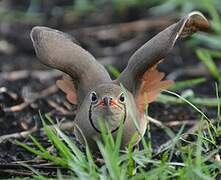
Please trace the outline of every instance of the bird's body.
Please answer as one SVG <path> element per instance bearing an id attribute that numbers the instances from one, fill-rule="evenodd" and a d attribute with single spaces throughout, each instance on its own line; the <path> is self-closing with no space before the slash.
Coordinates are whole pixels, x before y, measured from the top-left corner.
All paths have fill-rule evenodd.
<path id="1" fill-rule="evenodd" d="M 145 132 L 148 121 L 145 115 L 145 109 L 148 104 L 156 99 L 157 95 L 164 89 L 168 88 L 172 82 L 168 80 L 163 80 L 164 74 L 159 72 L 157 68 L 158 63 L 170 52 L 178 38 L 189 36 L 198 30 L 208 29 L 209 25 L 205 17 L 200 12 L 192 12 L 187 16 L 158 34 L 146 43 L 133 54 L 129 60 L 128 65 L 117 79 L 111 80 L 110 76 L 103 66 L 97 62 L 91 54 L 73 42 L 71 38 L 65 34 L 59 31 L 44 27 L 34 27 L 31 33 L 31 38 L 37 54 L 41 62 L 48 66 L 62 71 L 69 75 L 58 81 L 57 82 L 58 87 L 65 92 L 68 101 L 74 104 L 78 104 L 78 109 L 74 120 L 75 126 L 75 134 L 79 140 L 83 143 L 87 142 L 93 151 L 97 148 L 95 140 L 101 137 L 100 122 L 104 123 L 115 138 L 121 122 L 123 123 L 123 135 L 121 147 L 124 148 L 130 141 L 133 136 L 134 144 L 138 143 Z"/>
<path id="2" fill-rule="evenodd" d="M 146 128 L 147 121 L 144 117 L 144 112 L 142 115 L 138 112 L 136 107 L 134 98 L 130 92 L 125 93 L 121 87 L 113 83 L 102 84 L 97 87 L 92 89 L 88 94 L 82 104 L 78 109 L 77 114 L 75 118 L 76 127 L 75 128 L 75 134 L 80 141 L 84 143 L 84 138 L 87 139 L 88 144 L 94 148 L 92 149 L 96 149 L 96 142 L 94 141 L 96 138 L 100 138 L 100 133 L 101 133 L 99 121 L 105 123 L 112 134 L 114 138 L 118 131 L 121 121 L 124 127 L 123 130 L 125 132 L 122 139 L 122 147 L 129 143 L 130 137 L 136 133 L 140 134 L 139 133 L 143 134 L 145 132 Z M 137 129 L 133 123 L 137 123 L 140 129 Z M 91 103 L 92 99 L 95 100 Z M 86 118 L 89 121 L 85 121 Z M 84 131 L 89 133 L 83 133 Z"/>

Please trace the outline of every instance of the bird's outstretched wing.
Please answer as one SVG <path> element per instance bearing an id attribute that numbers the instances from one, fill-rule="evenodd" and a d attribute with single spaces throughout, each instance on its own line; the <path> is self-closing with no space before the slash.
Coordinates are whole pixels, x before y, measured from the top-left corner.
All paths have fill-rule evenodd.
<path id="1" fill-rule="evenodd" d="M 36 26 L 32 29 L 31 34 L 31 39 L 33 43 L 36 53 L 40 61 L 44 64 L 48 66 L 62 71 L 69 75 L 74 81 L 78 102 L 81 103 L 89 91 L 95 86 L 102 83 L 110 82 L 111 80 L 109 75 L 105 68 L 88 52 L 76 44 L 70 36 L 60 31 L 45 27 Z M 61 81 L 59 85 L 62 85 Z"/>
<path id="2" fill-rule="evenodd" d="M 134 95 L 138 106 L 140 106 L 139 110 L 144 107 L 144 105 L 154 100 L 158 93 L 163 89 L 169 86 L 171 82 L 167 81 L 159 81 L 163 78 L 163 74 L 158 72 L 156 69 L 157 64 L 171 51 L 176 41 L 180 38 L 184 38 L 190 36 L 194 33 L 199 30 L 209 30 L 209 23 L 205 17 L 199 12 L 192 12 L 178 22 L 171 25 L 167 28 L 155 36 L 136 51 L 130 58 L 127 66 L 121 74 L 116 81 L 116 83 L 121 84 Z M 140 102 L 145 100 L 146 97 L 146 102 Z"/>

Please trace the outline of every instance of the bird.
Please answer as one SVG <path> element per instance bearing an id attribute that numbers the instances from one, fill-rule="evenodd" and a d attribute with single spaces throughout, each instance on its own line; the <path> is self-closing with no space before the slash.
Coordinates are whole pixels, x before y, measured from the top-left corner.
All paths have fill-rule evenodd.
<path id="1" fill-rule="evenodd" d="M 73 104 L 77 104 L 77 110 L 75 118 L 73 119 L 74 127 L 74 133 L 77 139 L 83 144 L 88 144 L 91 149 L 95 151 L 98 147 L 96 141 L 101 139 L 101 124 L 103 122 L 115 139 L 121 123 L 122 123 L 122 135 L 121 148 L 125 149 L 130 142 L 132 138 L 135 138 L 133 145 L 137 145 L 145 133 L 148 122 L 148 117 L 146 113 L 146 107 L 157 98 L 161 91 L 168 88 L 173 82 L 170 80 L 164 80 L 164 73 L 157 71 L 158 64 L 162 62 L 164 57 L 171 52 L 177 40 L 188 37 L 198 31 L 207 31 L 210 26 L 208 21 L 203 14 L 198 11 L 195 11 L 188 14 L 175 23 L 169 26 L 160 32 L 135 51 L 135 52 L 129 59 L 126 67 L 117 78 L 112 79 L 106 69 L 95 58 L 92 54 L 84 49 L 76 43 L 73 37 L 68 34 L 62 32 L 48 27 L 36 26 L 32 28 L 30 35 L 36 54 L 41 63 L 51 68 L 62 71 L 65 75 L 62 79 L 57 81 L 57 85 L 66 95 L 67 100 Z"/>

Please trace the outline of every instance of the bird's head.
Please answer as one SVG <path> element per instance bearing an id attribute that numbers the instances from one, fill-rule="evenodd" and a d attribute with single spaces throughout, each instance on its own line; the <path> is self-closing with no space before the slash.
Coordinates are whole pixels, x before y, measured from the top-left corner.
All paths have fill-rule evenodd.
<path id="1" fill-rule="evenodd" d="M 124 122 L 126 120 L 127 116 L 128 101 L 128 97 L 125 93 L 120 86 L 110 83 L 106 84 L 102 84 L 98 86 L 89 92 L 87 100 L 89 104 L 89 119 L 92 126 L 96 131 L 100 132 L 99 123 L 104 123 L 108 128 L 111 132 L 115 132 L 119 127 L 121 120 Z M 103 122 L 98 122 L 101 121 Z"/>

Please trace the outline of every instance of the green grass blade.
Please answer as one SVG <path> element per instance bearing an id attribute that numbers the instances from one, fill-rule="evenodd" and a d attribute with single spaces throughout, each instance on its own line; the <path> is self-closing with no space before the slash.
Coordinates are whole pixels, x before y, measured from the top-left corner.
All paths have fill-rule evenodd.
<path id="1" fill-rule="evenodd" d="M 203 106 L 204 107 L 217 107 L 219 102 L 220 103 L 221 103 L 221 99 L 213 98 L 200 98 L 190 97 L 192 98 L 188 99 L 189 102 L 195 105 Z M 157 100 L 157 102 L 165 103 L 176 104 L 186 104 L 186 101 L 184 101 L 181 99 L 173 96 L 162 94 L 160 94 Z"/>
<path id="2" fill-rule="evenodd" d="M 58 151 L 61 157 L 63 157 L 68 160 L 72 160 L 73 158 L 73 156 L 69 149 L 56 134 L 51 128 L 46 125 L 44 125 L 44 130 L 46 133 L 49 139 L 54 145 Z"/>
<path id="3" fill-rule="evenodd" d="M 196 53 L 198 57 L 207 67 L 211 74 L 215 79 L 220 80 L 221 78 L 219 71 L 211 56 L 208 52 L 201 49 L 197 49 Z"/>
<path id="4" fill-rule="evenodd" d="M 38 147 L 40 151 L 45 152 L 43 151 L 47 151 L 40 143 L 36 138 L 31 135 L 29 135 L 29 136 L 35 145 L 36 146 Z"/>
<path id="5" fill-rule="evenodd" d="M 16 141 L 16 145 L 17 144 L 25 149 L 30 152 L 38 156 L 39 156 L 44 159 L 49 160 L 52 162 L 53 162 L 58 165 L 61 165 L 63 167 L 67 167 L 68 165 L 67 166 L 67 161 L 61 158 L 51 155 L 46 151 L 42 151 L 44 152 L 35 149 L 25 144 L 18 141 Z"/>
<path id="6" fill-rule="evenodd" d="M 61 138 L 68 146 L 72 152 L 80 162 L 85 162 L 85 157 L 84 155 L 75 144 L 71 141 L 69 137 L 65 134 L 57 127 L 55 127 L 55 129 L 57 133 Z"/>
<path id="7" fill-rule="evenodd" d="M 111 74 L 116 78 L 118 78 L 120 76 L 120 72 L 114 67 L 112 65 L 108 65 L 107 67 Z"/>
<path id="8" fill-rule="evenodd" d="M 205 78 L 195 78 L 195 79 L 180 81 L 175 82 L 169 89 L 169 90 L 173 90 L 174 91 L 183 89 L 187 88 L 192 87 L 195 85 L 198 85 L 203 83 L 207 81 L 206 80 Z"/>

